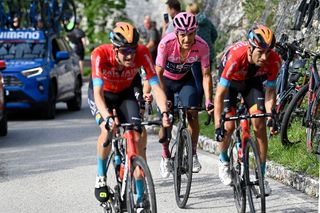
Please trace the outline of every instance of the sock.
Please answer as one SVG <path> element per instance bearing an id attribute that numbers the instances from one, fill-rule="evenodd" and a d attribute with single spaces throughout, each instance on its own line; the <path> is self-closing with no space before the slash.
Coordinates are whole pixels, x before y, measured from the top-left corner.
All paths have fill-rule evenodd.
<path id="1" fill-rule="evenodd" d="M 103 159 L 105 160 L 101 159 L 98 155 L 97 160 L 97 175 L 100 176 L 106 176 L 106 163 L 107 159 Z"/>
<path id="2" fill-rule="evenodd" d="M 261 163 L 261 165 L 262 177 L 266 176 L 265 175 L 266 165 L 265 161 L 264 163 Z"/>
<path id="3" fill-rule="evenodd" d="M 198 142 L 196 141 L 192 141 L 192 155 L 196 155 L 197 145 Z"/>
<path id="4" fill-rule="evenodd" d="M 139 179 L 135 181 L 136 185 L 137 195 L 137 203 L 141 203 L 143 198 L 144 190 L 144 181 L 141 179 Z"/>
<path id="5" fill-rule="evenodd" d="M 229 158 L 227 151 L 221 151 L 219 157 L 220 161 L 225 162 L 229 162 L 230 161 Z"/>

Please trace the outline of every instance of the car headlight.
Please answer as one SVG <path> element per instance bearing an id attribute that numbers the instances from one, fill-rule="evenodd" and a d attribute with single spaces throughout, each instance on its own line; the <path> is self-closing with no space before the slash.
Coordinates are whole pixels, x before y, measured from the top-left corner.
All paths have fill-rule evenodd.
<path id="1" fill-rule="evenodd" d="M 39 67 L 37 68 L 35 68 L 27 70 L 22 71 L 22 74 L 26 77 L 28 78 L 39 75 L 43 72 L 43 68 Z"/>

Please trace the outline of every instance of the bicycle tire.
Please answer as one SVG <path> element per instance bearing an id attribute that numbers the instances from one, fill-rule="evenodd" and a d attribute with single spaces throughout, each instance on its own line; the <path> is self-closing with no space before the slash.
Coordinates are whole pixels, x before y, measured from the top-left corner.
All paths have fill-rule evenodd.
<path id="1" fill-rule="evenodd" d="M 75 4 L 73 0 L 65 0 L 63 4 L 61 9 L 61 13 L 59 17 L 59 21 L 62 23 L 63 27 L 66 32 L 70 32 L 75 28 L 77 17 L 76 12 L 76 8 Z"/>
<path id="2" fill-rule="evenodd" d="M 241 170 L 243 169 L 240 163 L 243 159 L 239 159 L 237 144 L 237 139 L 234 132 L 232 136 L 231 146 L 229 150 L 230 163 L 229 164 L 232 182 L 233 191 L 234 195 L 234 198 L 237 210 L 240 213 L 244 213 L 246 210 L 246 192 L 244 182 L 241 176 L 242 171 Z"/>
<path id="3" fill-rule="evenodd" d="M 308 8 L 308 3 L 305 2 L 308 0 L 302 0 L 295 14 L 294 19 L 294 23 L 293 30 L 301 30 L 301 27 L 303 23 L 304 17 L 305 19 L 306 12 Z"/>
<path id="4" fill-rule="evenodd" d="M 188 200 L 191 188 L 192 176 L 193 159 L 192 158 L 192 142 L 190 132 L 185 128 L 181 129 L 179 137 L 177 142 L 177 146 L 175 154 L 174 165 L 174 174 L 173 172 L 174 180 L 174 186 L 176 202 L 179 208 L 184 208 Z M 184 175 L 186 176 L 184 179 Z"/>
<path id="5" fill-rule="evenodd" d="M 132 159 L 131 169 L 128 174 L 128 179 L 126 187 L 127 199 L 127 212 L 130 213 L 135 213 L 138 208 L 142 206 L 137 206 L 136 199 L 136 193 L 134 173 L 138 171 L 142 174 L 144 182 L 143 208 L 146 212 L 155 213 L 157 212 L 156 197 L 155 192 L 154 185 L 151 173 L 148 166 L 146 162 L 142 157 L 138 156 L 137 156 Z M 138 169 L 140 170 L 136 170 L 136 168 Z"/>
<path id="6" fill-rule="evenodd" d="M 246 188 L 246 192 L 250 209 L 251 212 L 260 212 L 264 213 L 266 210 L 266 202 L 265 195 L 264 186 L 261 168 L 260 160 L 256 144 L 250 137 L 244 140 L 246 145 L 244 152 L 244 176 Z M 258 192 L 256 187 L 258 187 Z"/>
<path id="7" fill-rule="evenodd" d="M 293 96 L 298 92 L 294 89 L 290 89 L 292 90 L 288 90 L 284 93 L 286 93 L 283 98 L 282 97 L 280 101 L 276 108 L 276 112 L 278 113 L 279 117 L 279 123 L 281 123 L 285 113 L 290 103 L 293 98 Z"/>
<path id="8" fill-rule="evenodd" d="M 113 213 L 117 212 L 119 213 L 123 213 L 125 209 L 122 208 L 124 204 L 122 203 L 121 202 L 120 196 L 121 186 L 121 182 L 117 173 L 117 170 L 115 161 L 114 157 L 115 155 L 113 151 L 110 153 L 106 163 L 106 168 L 107 174 L 106 172 L 107 181 L 106 183 L 113 195 L 112 199 L 109 199 L 108 203 L 110 208 L 104 208 L 104 212 L 107 213 Z"/>
<path id="9" fill-rule="evenodd" d="M 320 132 L 320 88 L 319 88 L 316 94 L 316 96 L 311 108 L 311 117 L 310 115 L 311 120 L 307 128 L 307 150 L 310 152 L 317 154 L 318 157 L 320 153 L 318 152 L 319 150 Z"/>
<path id="10" fill-rule="evenodd" d="M 303 126 L 305 115 L 305 109 L 303 109 L 304 104 L 304 100 L 307 96 L 306 95 L 308 91 L 308 84 L 306 84 L 293 96 L 292 100 L 287 108 L 282 120 L 280 132 L 280 140 L 283 146 L 290 146 L 300 142 L 304 140 L 303 135 L 297 135 L 291 134 L 290 130 L 291 126 L 295 126 L 295 125 L 300 127 Z M 298 140 L 294 137 L 299 137 L 300 140 Z"/>

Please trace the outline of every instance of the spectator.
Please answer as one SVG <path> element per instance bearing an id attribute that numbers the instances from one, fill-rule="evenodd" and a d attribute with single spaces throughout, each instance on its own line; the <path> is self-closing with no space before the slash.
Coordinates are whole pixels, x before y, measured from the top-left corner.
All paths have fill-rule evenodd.
<path id="1" fill-rule="evenodd" d="M 174 31 L 173 23 L 172 21 L 175 16 L 179 13 L 181 12 L 181 6 L 179 1 L 177 0 L 167 0 L 166 5 L 167 3 L 167 12 L 171 18 L 172 19 L 171 22 L 166 23 L 164 19 L 163 21 L 162 28 L 162 37 L 163 37 L 167 34 Z"/>
<path id="2" fill-rule="evenodd" d="M 83 66 L 85 51 L 85 46 L 87 45 L 87 41 L 86 36 L 84 31 L 80 29 L 80 20 L 77 20 L 76 23 L 75 29 L 67 35 L 70 41 L 71 42 L 76 54 L 78 55 L 80 59 L 79 63 L 80 69 L 81 74 L 83 74 Z"/>
<path id="3" fill-rule="evenodd" d="M 150 17 L 151 16 L 145 16 L 144 21 L 144 26 L 139 30 L 141 35 L 141 41 L 149 50 L 151 54 L 153 61 L 155 62 L 157 52 L 157 48 L 159 41 L 160 40 L 158 31 L 154 25 Z"/>
<path id="4" fill-rule="evenodd" d="M 14 16 L 12 24 L 12 29 L 17 30 L 15 29 L 20 29 L 20 24 L 21 26 L 20 19 L 20 18 L 16 16 Z"/>
<path id="5" fill-rule="evenodd" d="M 202 39 L 206 41 L 209 47 L 210 51 L 210 66 L 211 64 L 210 70 L 212 71 L 213 70 L 212 74 L 214 87 L 214 89 L 216 85 L 217 74 L 215 71 L 215 59 L 214 42 L 216 41 L 217 37 L 217 31 L 215 27 L 212 23 L 200 9 L 199 5 L 196 3 L 191 3 L 187 5 L 186 11 L 191 13 L 195 15 L 199 25 L 198 28 L 197 33 Z M 195 77 L 198 90 L 198 94 L 200 99 L 200 103 L 202 103 L 203 94 L 202 79 L 202 75 L 200 63 L 195 63 L 192 68 L 192 70 L 194 77 Z"/>

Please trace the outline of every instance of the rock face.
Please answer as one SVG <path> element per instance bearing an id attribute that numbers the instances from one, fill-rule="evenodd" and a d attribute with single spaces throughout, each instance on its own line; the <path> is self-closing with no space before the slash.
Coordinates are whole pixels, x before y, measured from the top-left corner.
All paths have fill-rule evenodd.
<path id="1" fill-rule="evenodd" d="M 260 23 L 265 24 L 267 23 L 275 32 L 277 39 L 283 33 L 289 34 L 289 39 L 292 39 L 304 37 L 306 47 L 314 49 L 320 45 L 318 44 L 319 36 L 320 24 L 318 20 L 320 10 L 316 9 L 312 23 L 308 28 L 304 28 L 300 31 L 291 30 L 294 20 L 294 16 L 301 0 L 236 0 L 238 1 L 230 0 L 202 0 L 203 7 L 206 14 L 215 25 L 220 33 L 220 39 L 224 41 L 222 45 L 227 45 L 237 40 L 244 39 L 248 30 L 254 21 Z M 139 26 L 143 24 L 143 17 L 146 15 L 150 15 L 157 23 L 159 28 L 166 8 L 165 0 L 150 0 L 146 1 L 140 0 L 127 0 L 127 6 L 126 11 L 129 18 L 133 20 L 135 24 Z M 183 7 L 189 2 L 193 2 L 196 0 L 181 0 Z M 248 4 L 253 5 L 251 10 L 246 10 Z M 254 18 L 254 20 L 248 19 L 248 15 Z M 259 7 L 262 3 L 263 7 Z"/>

